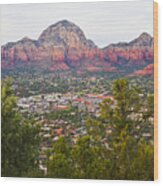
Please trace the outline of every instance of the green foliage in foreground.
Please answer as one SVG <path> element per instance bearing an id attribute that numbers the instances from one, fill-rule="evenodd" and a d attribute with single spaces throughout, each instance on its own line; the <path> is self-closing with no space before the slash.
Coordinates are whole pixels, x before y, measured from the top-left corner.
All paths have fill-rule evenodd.
<path id="1" fill-rule="evenodd" d="M 6 79 L 2 84 L 1 95 L 2 93 L 1 105 L 1 109 L 2 113 L 1 117 L 2 121 L 1 134 L 1 142 L 2 146 L 1 150 L 2 154 L 1 165 L 1 175 L 5 177 L 32 177 L 36 175 L 39 176 L 41 174 L 38 168 L 38 152 L 40 138 L 39 137 L 39 127 L 31 121 L 30 122 L 24 118 L 17 112 L 16 107 L 16 99 L 12 87 L 11 88 L 12 83 L 12 79 Z"/>
<path id="2" fill-rule="evenodd" d="M 112 100 L 108 99 L 101 104 L 101 114 L 100 118 L 96 119 L 89 118 L 87 122 L 87 135 L 78 138 L 77 143 L 73 145 L 72 144 L 69 139 L 61 138 L 55 143 L 53 149 L 49 155 L 47 163 L 48 173 L 47 177 L 62 178 L 98 179 L 109 179 L 146 180 L 153 180 L 154 159 L 154 151 L 152 143 L 153 141 L 153 123 L 151 119 L 153 116 L 153 96 L 140 96 L 140 91 L 135 87 L 131 87 L 126 80 L 117 80 L 114 84 L 113 89 L 114 97 L 116 101 L 116 106 Z M 144 135 L 144 133 L 151 134 L 147 139 Z M 109 128 L 111 132 L 108 134 Z"/>
<path id="3" fill-rule="evenodd" d="M 2 83 L 2 137 L 1 141 L 2 143 L 2 176 L 10 177 L 40 177 L 65 178 L 96 179 L 108 179 L 147 180 L 153 180 L 154 159 L 153 138 L 153 96 L 144 95 L 140 96 L 140 92 L 136 87 L 132 87 L 127 81 L 122 79 L 115 81 L 113 88 L 114 101 L 109 99 L 104 100 L 100 106 L 101 108 L 101 114 L 99 118 L 93 119 L 89 117 L 86 123 L 87 134 L 78 138 L 77 143 L 73 144 L 70 138 L 61 137 L 58 141 L 54 143 L 53 149 L 48 153 L 47 166 L 48 171 L 46 175 L 42 175 L 38 168 L 38 151 L 40 139 L 39 138 L 39 128 L 34 122 L 30 121 L 30 122 L 21 116 L 16 109 L 16 100 L 11 85 L 11 81 L 10 79 Z"/>

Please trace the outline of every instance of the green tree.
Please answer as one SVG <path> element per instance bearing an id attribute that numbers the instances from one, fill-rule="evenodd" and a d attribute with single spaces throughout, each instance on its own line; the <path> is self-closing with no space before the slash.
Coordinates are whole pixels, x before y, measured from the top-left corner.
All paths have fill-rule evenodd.
<path id="1" fill-rule="evenodd" d="M 130 85 L 127 80 L 121 79 L 114 82 L 113 91 L 114 101 L 109 99 L 104 101 L 101 105 L 101 120 L 105 125 L 111 129 L 111 133 L 108 137 L 108 143 L 110 147 L 110 157 L 112 161 L 113 165 L 111 170 L 113 179 L 151 180 L 153 180 L 153 156 L 154 158 L 153 149 L 153 131 L 150 129 L 153 129 L 153 124 L 152 120 L 153 114 L 153 100 L 152 96 L 142 95 L 139 89 Z M 143 135 L 148 132 L 149 137 L 147 138 Z"/>
<path id="2" fill-rule="evenodd" d="M 72 178 L 73 170 L 72 162 L 70 156 L 71 151 L 71 147 L 70 147 L 68 142 L 65 138 L 61 137 L 58 141 L 54 143 L 53 149 L 49 152 L 47 153 L 49 154 L 47 162 L 48 176 L 48 177 L 61 178 Z"/>
<path id="3" fill-rule="evenodd" d="M 40 139 L 39 136 L 39 126 L 35 123 L 33 121 L 29 121 L 22 117 L 20 113 L 17 111 L 16 102 L 16 97 L 14 96 L 14 92 L 12 88 L 12 79 L 8 78 L 2 82 L 1 93 L 2 97 L 1 102 L 1 120 L 2 124 L 1 131 L 1 142 L 2 146 L 1 150 L 2 154 L 2 164 L 1 168 L 2 172 L 2 176 L 8 177 L 27 176 L 32 176 L 30 172 L 34 170 L 38 170 L 38 151 Z"/>
<path id="4" fill-rule="evenodd" d="M 105 99 L 101 104 L 101 115 L 97 118 L 93 118 L 89 117 L 86 123 L 87 134 L 84 136 L 79 136 L 76 144 L 71 143 L 71 140 L 67 141 L 62 139 L 56 142 L 48 160 L 48 171 L 50 177 L 57 177 L 89 179 L 102 179 L 145 180 L 153 180 L 153 159 L 154 155 L 153 150 L 153 134 L 152 130 L 153 122 L 153 100 L 152 96 L 142 94 L 138 88 L 130 85 L 127 80 L 122 79 L 115 81 L 113 87 L 113 100 L 109 99 Z"/>

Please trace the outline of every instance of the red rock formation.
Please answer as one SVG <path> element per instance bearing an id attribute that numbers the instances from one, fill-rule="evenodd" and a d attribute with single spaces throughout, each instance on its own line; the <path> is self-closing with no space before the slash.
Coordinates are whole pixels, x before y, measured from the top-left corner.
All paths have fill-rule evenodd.
<path id="1" fill-rule="evenodd" d="M 105 48 L 104 50 L 105 56 L 108 60 L 109 61 L 114 64 L 114 63 L 121 64 L 125 61 L 129 61 L 135 64 L 141 65 L 141 62 L 144 61 L 152 61 L 154 57 L 153 54 L 153 38 L 149 35 L 147 33 L 143 33 L 136 39 L 128 43 L 124 43 L 112 44 Z"/>
<path id="2" fill-rule="evenodd" d="M 41 66 L 43 64 L 48 67 L 50 71 L 67 70 L 73 67 L 77 68 L 79 67 L 86 70 L 95 72 L 100 71 L 116 71 L 116 66 L 119 65 L 127 64 L 127 66 L 138 65 L 140 66 L 146 64 L 153 62 L 153 38 L 146 33 L 141 34 L 138 38 L 128 43 L 124 43 L 112 44 L 107 47 L 103 49 L 99 49 L 92 41 L 87 39 L 81 29 L 73 23 L 64 20 L 48 27 L 47 29 L 43 31 L 38 40 L 33 40 L 28 38 L 24 38 L 17 42 L 9 43 L 1 47 L 2 68 L 15 67 L 13 66 L 21 63 L 25 65 L 26 63 L 31 64 L 35 63 Z M 76 69 L 80 71 L 82 70 Z"/>
<path id="3" fill-rule="evenodd" d="M 133 74 L 135 76 L 139 76 L 152 75 L 154 74 L 154 65 L 152 64 L 150 64 L 147 66 L 142 70 L 135 71 Z"/>

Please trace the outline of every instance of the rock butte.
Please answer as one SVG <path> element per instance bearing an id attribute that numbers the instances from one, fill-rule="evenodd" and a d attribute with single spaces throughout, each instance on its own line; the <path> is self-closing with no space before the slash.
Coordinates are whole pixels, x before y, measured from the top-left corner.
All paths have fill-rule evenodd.
<path id="1" fill-rule="evenodd" d="M 51 71 L 65 71 L 71 69 L 71 68 L 82 71 L 88 71 L 95 72 L 100 71 L 113 72 L 117 70 L 117 66 L 122 67 L 143 66 L 143 67 L 153 63 L 154 58 L 153 45 L 153 38 L 147 33 L 143 33 L 137 38 L 128 43 L 122 42 L 115 44 L 110 44 L 104 48 L 100 48 L 94 44 L 94 42 L 86 38 L 83 31 L 77 26 L 73 23 L 66 20 L 62 20 L 50 26 L 42 32 L 37 40 L 33 40 L 27 37 L 24 38 L 16 42 L 10 42 L 5 45 L 1 46 L 1 53 L 2 69 L 17 68 L 21 65 L 25 66 L 31 64 L 38 65 L 39 68 L 45 68 Z M 139 72 L 139 74 L 145 74 Z"/>

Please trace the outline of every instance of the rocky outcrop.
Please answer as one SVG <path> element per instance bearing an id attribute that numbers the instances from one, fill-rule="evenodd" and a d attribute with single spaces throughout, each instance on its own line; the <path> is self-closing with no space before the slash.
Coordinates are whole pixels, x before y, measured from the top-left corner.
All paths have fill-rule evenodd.
<path id="1" fill-rule="evenodd" d="M 135 71 L 132 75 L 133 76 L 140 76 L 153 75 L 154 73 L 154 65 L 153 64 L 149 64 L 149 65 L 144 68 L 145 69 Z"/>
<path id="2" fill-rule="evenodd" d="M 153 61 L 154 56 L 153 49 L 153 39 L 149 34 L 145 33 L 143 33 L 136 39 L 128 43 L 124 43 L 112 44 L 105 48 L 104 49 L 104 56 L 106 60 L 114 64 L 122 64 L 127 63 L 130 65 L 144 65 L 144 62 L 149 62 Z"/>
<path id="3" fill-rule="evenodd" d="M 73 23 L 66 20 L 62 20 L 50 26 L 42 32 L 37 40 L 33 40 L 26 37 L 21 40 L 17 42 L 8 43 L 1 47 L 1 54 L 2 68 L 18 67 L 20 64 L 25 66 L 27 64 L 37 64 L 41 69 L 43 65 L 51 71 L 68 70 L 72 68 L 76 68 L 78 70 L 84 70 L 97 72 L 98 71 L 116 71 L 117 66 L 120 65 L 132 66 L 137 65 L 141 66 L 147 65 L 153 62 L 153 38 L 149 34 L 145 33 L 141 34 L 138 38 L 128 43 L 124 43 L 112 44 L 102 49 L 98 48 L 92 41 L 86 38 L 82 30 L 77 26 Z"/>

